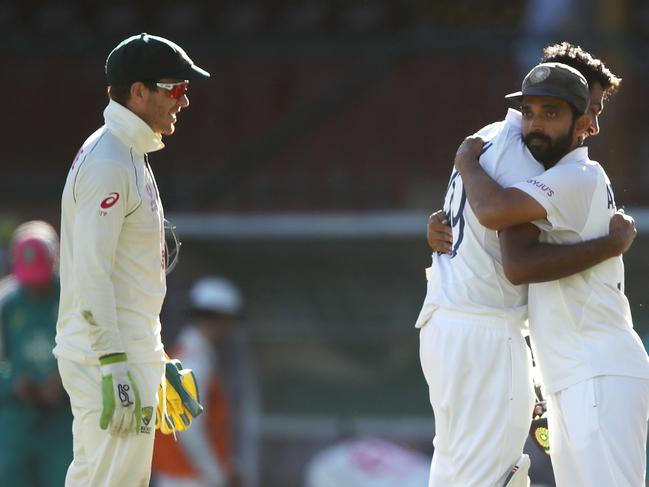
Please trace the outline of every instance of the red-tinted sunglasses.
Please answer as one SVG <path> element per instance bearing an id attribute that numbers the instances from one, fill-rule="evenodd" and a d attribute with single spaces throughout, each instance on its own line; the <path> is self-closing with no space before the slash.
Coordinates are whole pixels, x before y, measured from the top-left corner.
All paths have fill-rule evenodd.
<path id="1" fill-rule="evenodd" d="M 180 98 L 188 92 L 189 82 L 186 80 L 184 81 L 172 83 L 156 82 L 156 86 L 165 90 L 166 90 L 167 96 L 176 100 Z"/>

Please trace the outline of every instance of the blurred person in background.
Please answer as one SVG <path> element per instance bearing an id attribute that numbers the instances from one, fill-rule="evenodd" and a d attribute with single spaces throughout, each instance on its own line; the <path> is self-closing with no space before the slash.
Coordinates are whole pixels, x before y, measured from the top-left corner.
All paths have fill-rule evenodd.
<path id="1" fill-rule="evenodd" d="M 382 439 L 370 437 L 366 438 L 353 438 L 327 447 L 315 454 L 308 463 L 305 470 L 305 487 L 422 487 L 427 484 L 429 469 L 429 461 L 425 455 L 400 444 Z"/>
<path id="2" fill-rule="evenodd" d="M 164 352 L 159 315 L 166 293 L 166 271 L 169 264 L 165 242 L 163 206 L 147 154 L 164 149 L 163 137 L 173 135 L 179 112 L 190 105 L 187 93 L 190 81 L 209 77 L 209 73 L 194 64 L 182 48 L 168 39 L 143 33 L 123 40 L 109 54 L 105 63 L 109 101 L 104 113 L 105 124 L 88 137 L 79 150 L 68 173 L 61 201 L 61 297 L 55 349 L 63 384 L 70 397 L 73 414 L 74 457 L 66 478 L 66 487 L 145 487 L 149 485 L 154 439 L 154 428 L 158 389 L 164 374 Z"/>
<path id="3" fill-rule="evenodd" d="M 172 354 L 182 361 L 183 365 L 193 370 L 201 395 L 200 400 L 205 410 L 203 414 L 195 418 L 189 430 L 177 433 L 177 439 L 157 433 L 154 451 L 153 469 L 157 487 L 235 487 L 245 484 L 234 458 L 232 406 L 221 364 L 222 355 L 221 348 L 236 329 L 242 306 L 242 299 L 238 288 L 230 281 L 220 277 L 204 277 L 196 282 L 190 291 L 189 323 L 180 332 Z"/>
<path id="4" fill-rule="evenodd" d="M 67 396 L 62 386 L 55 358 L 51 352 L 54 345 L 60 288 L 56 268 L 58 257 L 58 236 L 53 227 L 42 221 L 30 221 L 19 226 L 14 232 L 10 246 L 11 274 L 0 282 L 0 432 L 0 484 L 15 487 L 61 487 L 64 483 L 66 471 L 72 459 L 72 417 Z"/>

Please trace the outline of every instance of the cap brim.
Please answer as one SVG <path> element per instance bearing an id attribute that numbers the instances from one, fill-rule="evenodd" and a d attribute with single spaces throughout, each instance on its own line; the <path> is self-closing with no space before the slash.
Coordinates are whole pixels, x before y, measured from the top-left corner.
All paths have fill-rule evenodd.
<path id="1" fill-rule="evenodd" d="M 507 95 L 505 95 L 505 99 L 510 100 L 519 101 L 522 99 L 522 95 L 523 96 L 521 91 L 519 91 L 517 92 L 511 93 Z"/>
<path id="2" fill-rule="evenodd" d="M 165 79 L 166 77 L 179 80 L 196 80 L 210 77 L 210 73 L 199 67 L 193 64 L 190 65 L 186 65 L 181 71 L 178 71 L 164 75 Z"/>
<path id="3" fill-rule="evenodd" d="M 194 64 L 193 64 L 189 67 L 191 68 L 187 70 L 187 77 L 186 79 L 190 80 L 195 79 L 208 78 L 210 77 L 210 73 Z"/>
<path id="4" fill-rule="evenodd" d="M 506 99 L 520 102 L 524 96 L 537 96 L 562 99 L 568 101 L 564 95 L 555 91 L 539 88 L 527 88 L 525 92 L 520 91 L 506 95 L 505 97 Z"/>

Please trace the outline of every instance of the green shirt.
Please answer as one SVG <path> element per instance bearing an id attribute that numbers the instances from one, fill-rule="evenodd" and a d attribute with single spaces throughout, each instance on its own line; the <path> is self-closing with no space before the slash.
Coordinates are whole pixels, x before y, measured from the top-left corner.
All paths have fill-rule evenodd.
<path id="1" fill-rule="evenodd" d="M 51 292 L 45 296 L 35 297 L 11 278 L 4 282 L 0 294 L 0 402 L 12 401 L 12 384 L 15 376 L 26 375 L 37 382 L 44 380 L 57 366 L 56 360 L 52 352 L 55 342 L 60 286 L 57 278 L 53 283 Z"/>

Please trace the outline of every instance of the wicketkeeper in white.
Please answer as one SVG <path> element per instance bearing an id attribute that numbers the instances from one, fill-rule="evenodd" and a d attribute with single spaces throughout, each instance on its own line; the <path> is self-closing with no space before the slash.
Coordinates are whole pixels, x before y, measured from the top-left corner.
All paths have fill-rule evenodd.
<path id="1" fill-rule="evenodd" d="M 523 158 L 512 149 L 503 155 L 511 164 L 522 164 L 532 156 L 543 164 L 546 171 L 515 184 L 492 180 L 479 153 L 485 150 L 480 139 L 468 138 L 458 152 L 456 166 L 463 180 L 468 200 L 480 222 L 492 229 L 499 230 L 505 273 L 514 284 L 529 283 L 529 319 L 531 340 L 547 398 L 551 458 L 558 487 L 638 487 L 645 485 L 645 447 L 649 414 L 649 359 L 638 335 L 634 332 L 629 304 L 624 294 L 624 268 L 619 249 L 610 246 L 609 258 L 588 269 L 568 277 L 556 275 L 547 283 L 549 273 L 538 279 L 541 252 L 535 251 L 550 242 L 575 247 L 581 242 L 607 235 L 616 206 L 610 181 L 600 164 L 589 159 L 587 148 L 581 146 L 590 123 L 586 113 L 590 102 L 587 82 L 579 72 L 561 64 L 545 63 L 533 68 L 523 82 L 522 91 L 508 96 L 521 102 L 522 121 L 517 146 L 529 150 Z M 560 265 L 573 265 L 558 256 Z"/>
<path id="2" fill-rule="evenodd" d="M 522 451 L 529 429 L 534 398 L 531 376 L 530 357 L 523 336 L 527 314 L 527 287 L 514 285 L 505 276 L 497 233 L 481 224 L 466 198 L 462 178 L 455 170 L 450 179 L 443 209 L 452 228 L 453 244 L 448 253 L 434 255 L 432 266 L 428 273 L 428 292 L 416 326 L 420 328 L 420 356 L 436 420 L 435 452 L 433 457 L 429 487 L 474 487 L 527 486 L 529 461 Z M 520 139 L 521 114 L 510 109 L 505 120 L 486 127 L 477 133 L 486 141 L 481 150 L 481 161 L 486 171 L 505 186 L 542 174 L 544 167 L 532 158 Z M 548 245 L 551 250 L 543 256 L 543 268 L 564 277 L 586 269 L 610 257 L 610 251 L 622 253 L 630 243 L 628 224 L 619 216 L 611 221 L 611 234 L 570 246 Z"/>
<path id="3" fill-rule="evenodd" d="M 209 73 L 195 65 L 179 46 L 161 37 L 142 34 L 123 40 L 109 55 L 106 62 L 109 102 L 104 112 L 105 124 L 86 140 L 72 163 L 62 196 L 61 244 L 61 297 L 55 349 L 64 386 L 70 397 L 73 414 L 74 458 L 66 477 L 66 487 L 147 487 L 149 483 L 154 436 L 156 395 L 164 373 L 164 352 L 161 340 L 159 314 L 166 291 L 165 269 L 166 265 L 163 207 L 146 154 L 164 148 L 162 137 L 173 134 L 178 113 L 189 105 L 186 93 L 190 80 L 208 77 Z"/>

